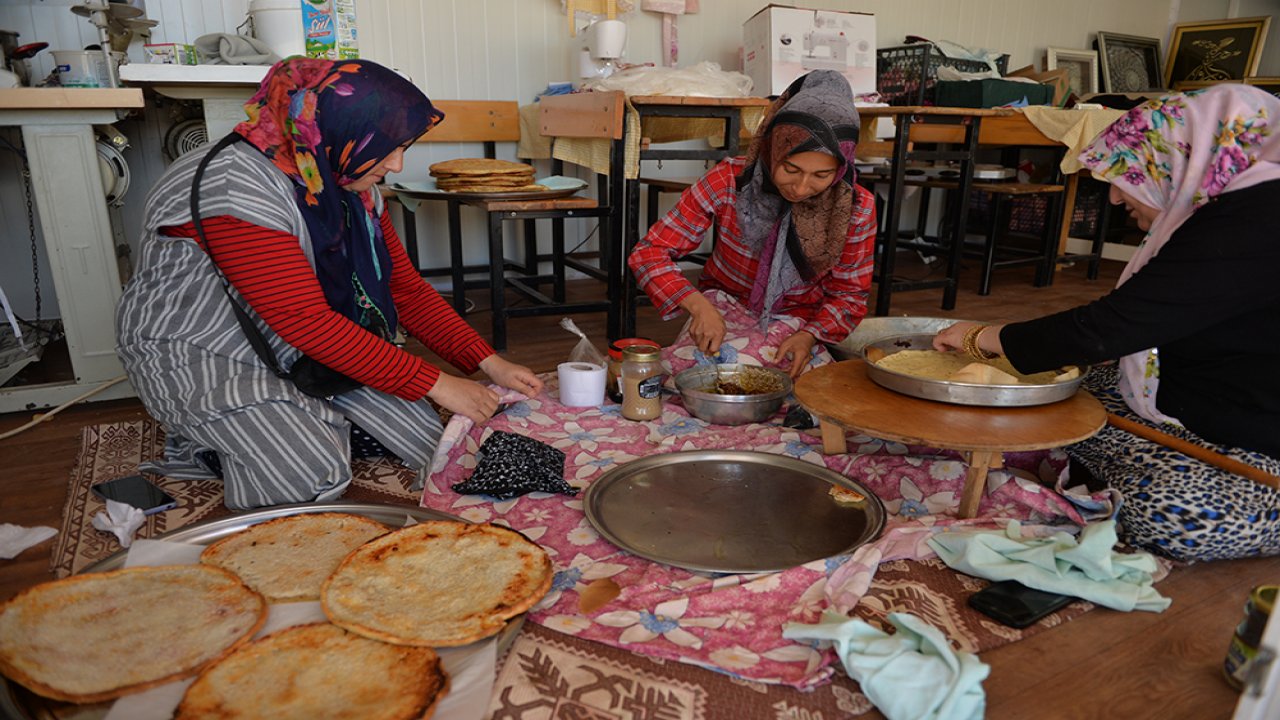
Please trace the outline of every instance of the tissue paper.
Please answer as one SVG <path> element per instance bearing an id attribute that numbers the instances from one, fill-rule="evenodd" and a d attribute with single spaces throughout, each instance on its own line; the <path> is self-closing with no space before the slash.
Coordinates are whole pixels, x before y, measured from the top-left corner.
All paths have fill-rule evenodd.
<path id="1" fill-rule="evenodd" d="M 106 511 L 99 511 L 92 519 L 92 526 L 101 531 L 110 532 L 116 536 L 123 548 L 130 547 L 135 533 L 145 520 L 145 515 L 142 510 L 128 504 L 112 500 L 106 500 Z"/>
<path id="2" fill-rule="evenodd" d="M 57 532 L 54 528 L 42 526 L 28 528 L 6 523 L 0 525 L 0 558 L 9 559 L 15 557 L 26 549 L 34 546 L 55 535 Z"/>

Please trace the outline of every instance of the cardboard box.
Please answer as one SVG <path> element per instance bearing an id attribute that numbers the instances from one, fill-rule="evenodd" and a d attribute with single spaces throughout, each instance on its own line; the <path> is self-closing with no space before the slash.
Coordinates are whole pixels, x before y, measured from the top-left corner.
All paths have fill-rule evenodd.
<path id="1" fill-rule="evenodd" d="M 145 57 L 148 64 L 197 65 L 197 56 L 194 46 L 189 44 L 171 43 L 164 43 L 160 44 L 144 44 Z"/>
<path id="2" fill-rule="evenodd" d="M 871 14 L 808 9 L 770 4 L 744 22 L 744 73 L 753 80 L 753 94 L 760 96 L 781 94 L 797 77 L 816 69 L 832 69 L 840 72 L 848 79 L 855 94 L 875 92 L 876 86 L 876 57 L 875 16 Z"/>

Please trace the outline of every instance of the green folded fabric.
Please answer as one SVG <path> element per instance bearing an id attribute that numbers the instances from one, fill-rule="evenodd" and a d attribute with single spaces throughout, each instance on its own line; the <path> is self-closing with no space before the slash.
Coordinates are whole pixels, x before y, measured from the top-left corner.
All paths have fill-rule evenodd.
<path id="1" fill-rule="evenodd" d="M 1145 551 L 1129 554 L 1113 552 L 1117 540 L 1115 520 L 1108 520 L 1085 526 L 1078 539 L 1063 531 L 1043 538 L 1022 538 L 1019 522 L 1011 520 L 1005 530 L 942 532 L 928 540 L 929 545 L 949 567 L 965 573 L 992 580 L 1015 580 L 1031 588 L 1078 597 L 1112 609 L 1125 611 L 1138 610 L 1161 612 L 1172 603 L 1154 589 L 1152 575 L 1157 569 L 1156 560 Z"/>
<path id="2" fill-rule="evenodd" d="M 985 693 L 981 684 L 991 670 L 972 653 L 955 652 L 943 633 L 916 616 L 906 613 L 891 613 L 888 618 L 898 631 L 891 635 L 873 627 L 862 620 L 828 612 L 819 624 L 788 623 L 783 632 L 785 638 L 832 641 L 848 675 L 859 683 L 864 694 L 890 720 L 967 720 L 984 717 Z"/>

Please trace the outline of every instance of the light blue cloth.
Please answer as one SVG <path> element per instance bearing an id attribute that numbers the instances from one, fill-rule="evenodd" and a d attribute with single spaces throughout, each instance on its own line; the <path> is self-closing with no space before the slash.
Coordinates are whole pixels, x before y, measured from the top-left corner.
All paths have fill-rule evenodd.
<path id="1" fill-rule="evenodd" d="M 991 670 L 972 653 L 955 652 L 943 633 L 916 616 L 906 613 L 891 613 L 888 618 L 898 631 L 891 635 L 873 627 L 864 621 L 829 612 L 818 625 L 789 623 L 782 634 L 789 639 L 831 640 L 849 676 L 859 683 L 863 692 L 889 720 L 966 720 L 984 717 L 985 694 L 981 684 Z"/>
<path id="2" fill-rule="evenodd" d="M 1125 611 L 1138 610 L 1161 612 L 1172 603 L 1154 589 L 1152 574 L 1158 569 L 1155 559 L 1146 552 L 1125 554 L 1112 551 L 1117 541 L 1115 520 L 1109 520 L 1087 525 L 1078 539 L 1062 531 L 1045 538 L 1022 538 L 1019 522 L 1011 521 L 1004 531 L 994 530 L 939 533 L 927 541 L 929 545 L 950 568 L 994 581 L 1015 580 L 1031 588 L 1078 597 L 1112 609 Z"/>

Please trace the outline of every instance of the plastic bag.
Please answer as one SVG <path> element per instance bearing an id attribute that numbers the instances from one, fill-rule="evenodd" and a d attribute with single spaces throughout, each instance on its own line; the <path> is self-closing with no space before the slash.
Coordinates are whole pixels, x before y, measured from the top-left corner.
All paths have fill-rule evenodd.
<path id="1" fill-rule="evenodd" d="M 599 91 L 620 90 L 629 95 L 669 95 L 703 97 L 744 97 L 750 94 L 752 87 L 752 80 L 740 72 L 725 71 L 716 63 L 704 61 L 688 68 L 678 68 L 639 66 L 617 72 L 605 78 L 584 82 L 582 87 Z"/>
<path id="2" fill-rule="evenodd" d="M 568 361 L 594 364 L 599 367 L 606 367 L 606 359 L 571 319 L 567 317 L 562 319 L 560 323 L 561 327 L 577 335 L 581 338 L 579 342 L 571 351 Z"/>

